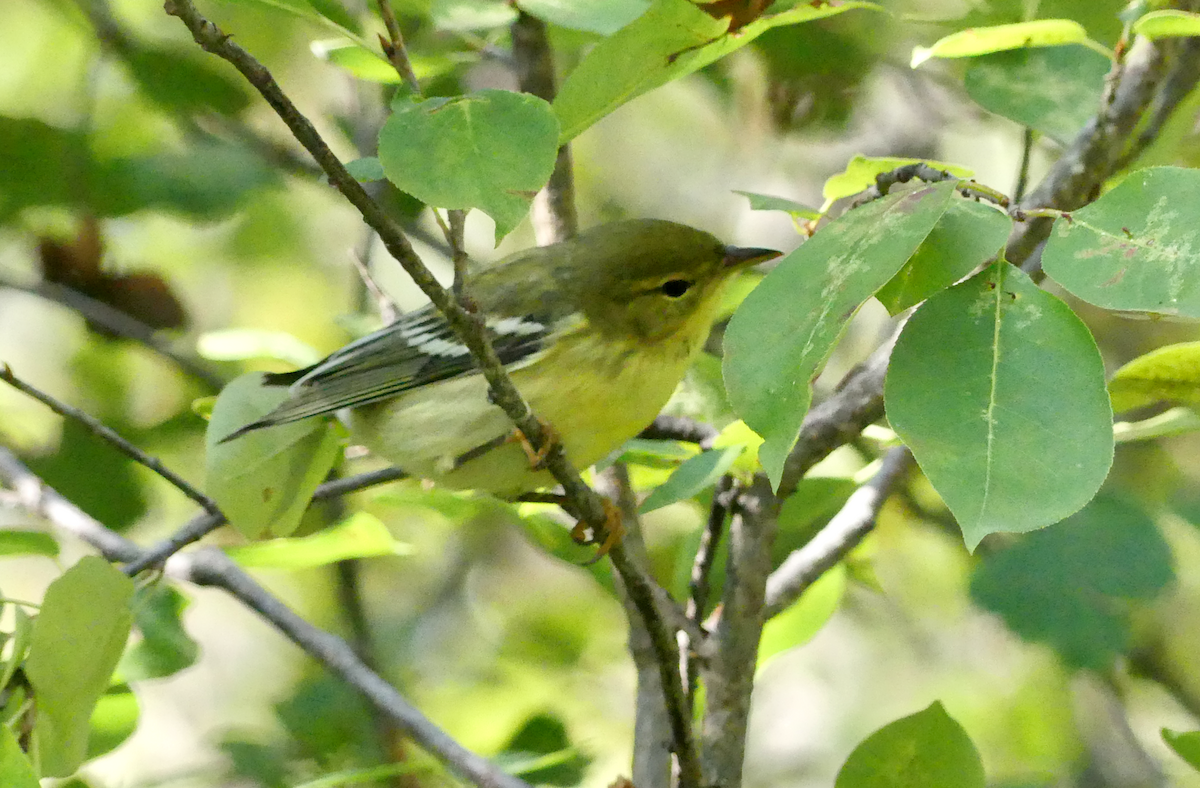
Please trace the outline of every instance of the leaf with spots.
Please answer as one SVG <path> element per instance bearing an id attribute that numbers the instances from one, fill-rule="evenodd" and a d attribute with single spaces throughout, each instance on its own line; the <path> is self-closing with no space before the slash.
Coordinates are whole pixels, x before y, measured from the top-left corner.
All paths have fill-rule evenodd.
<path id="1" fill-rule="evenodd" d="M 255 431 L 227 442 L 221 440 L 239 428 L 261 418 L 287 398 L 287 388 L 263 386 L 261 373 L 250 373 L 236 379 L 224 388 L 214 404 L 206 434 L 206 491 L 219 505 L 233 527 L 250 540 L 268 533 L 273 536 L 287 536 L 296 530 L 316 488 L 324 479 L 338 457 L 340 441 L 337 431 L 330 428 L 329 419 L 315 417 Z"/>
<path id="2" fill-rule="evenodd" d="M 1200 224 L 1194 219 L 1200 208 L 1200 171 L 1161 166 L 1134 172 L 1118 185 L 1091 204 L 1058 221 L 1043 254 L 1044 271 L 1071 293 L 1090 303 L 1109 309 L 1141 311 L 1200 318 Z"/>
<path id="3" fill-rule="evenodd" d="M 731 320 L 725 339 L 723 373 L 732 406 L 745 422 L 765 439 L 758 455 L 774 486 L 779 484 L 786 458 L 796 440 L 812 397 L 811 384 L 849 320 L 864 302 L 893 277 L 918 248 L 949 207 L 956 183 L 946 182 L 894 194 L 849 212 L 824 228 L 785 258 L 744 301 Z"/>
<path id="4" fill-rule="evenodd" d="M 1025 532 L 1055 523 L 1079 510 L 1093 497 L 1107 475 L 1113 456 L 1112 414 L 1105 386 L 1103 363 L 1089 330 L 1062 301 L 1038 288 L 1024 273 L 1009 264 L 999 264 L 928 300 L 906 325 L 893 352 L 884 390 L 887 418 L 958 521 L 969 549 L 991 532 Z"/>

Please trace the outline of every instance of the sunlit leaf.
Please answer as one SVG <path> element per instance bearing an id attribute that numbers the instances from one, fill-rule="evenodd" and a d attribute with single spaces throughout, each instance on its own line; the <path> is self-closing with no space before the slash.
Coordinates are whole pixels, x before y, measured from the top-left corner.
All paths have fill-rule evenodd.
<path id="1" fill-rule="evenodd" d="M 1084 44 L 1103 51 L 1103 47 L 1088 38 L 1086 29 L 1076 21 L 1068 19 L 1046 19 L 1010 24 L 972 28 L 954 33 L 940 39 L 931 46 L 914 48 L 910 65 L 915 69 L 931 58 L 953 58 L 970 57 L 1026 47 L 1039 47 L 1069 44 Z"/>
<path id="2" fill-rule="evenodd" d="M 805 644 L 817 634 L 839 608 L 847 586 L 847 573 L 844 565 L 839 564 L 823 574 L 802 594 L 798 600 L 778 615 L 765 622 L 758 650 L 758 665 L 761 670 L 775 656 L 785 651 Z"/>
<path id="3" fill-rule="evenodd" d="M 73 773 L 86 757 L 91 714 L 106 688 L 129 635 L 132 619 L 129 602 L 134 592 L 133 581 L 100 557 L 88 555 L 49 585 L 33 629 L 25 671 L 35 691 L 38 707 L 35 729 L 39 774 L 52 777 L 65 777 Z"/>
<path id="4" fill-rule="evenodd" d="M 309 366 L 320 359 L 320 354 L 310 346 L 289 333 L 259 329 L 240 328 L 209 331 L 201 334 L 197 341 L 197 351 L 202 357 L 217 361 L 242 361 L 261 358 L 280 360 L 301 367 Z"/>
<path id="5" fill-rule="evenodd" d="M 1200 405 L 1200 342 L 1189 342 L 1162 347 L 1127 363 L 1115 373 L 1108 384 L 1114 411 L 1120 412 L 1160 402 Z"/>
<path id="6" fill-rule="evenodd" d="M 1020 270 L 1003 263 L 929 299 L 905 326 L 893 352 L 884 390 L 889 424 L 910 448 L 923 471 L 957 519 L 971 550 L 987 534 L 999 531 L 1028 531 L 1054 523 L 1079 510 L 1096 493 L 1108 472 L 1113 456 L 1112 416 L 1104 383 L 1103 363 L 1088 329 L 1062 301 L 1038 288 Z"/>
<path id="7" fill-rule="evenodd" d="M 1170 9 L 1164 9 L 1148 13 L 1138 18 L 1133 25 L 1133 33 L 1152 40 L 1169 37 L 1187 37 L 1200 35 L 1200 14 L 1185 11 Z"/>
<path id="8" fill-rule="evenodd" d="M 0 531 L 0 556 L 9 555 L 40 555 L 50 557 L 58 556 L 59 549 L 57 541 L 49 534 L 37 531 L 4 529 Z"/>
<path id="9" fill-rule="evenodd" d="M 88 744 L 86 759 L 91 760 L 114 750 L 128 739 L 136 730 L 140 716 L 140 710 L 137 698 L 127 685 L 122 684 L 110 688 L 99 698 L 90 718 Z"/>
<path id="10" fill-rule="evenodd" d="M 12 731 L 6 725 L 0 725 L 0 776 L 3 776 L 5 784 L 9 788 L 39 788 L 40 782 L 31 764 Z"/>
<path id="11" fill-rule="evenodd" d="M 912 164 L 926 164 L 936 170 L 945 171 L 957 177 L 967 179 L 974 175 L 973 171 L 959 165 L 933 160 L 893 157 L 870 157 L 855 155 L 847 164 L 843 171 L 828 178 L 823 186 L 824 210 L 837 200 L 857 194 L 874 185 L 878 175 Z"/>
<path id="12" fill-rule="evenodd" d="M 794 217 L 809 220 L 820 218 L 821 213 L 816 210 L 795 201 L 785 198 L 745 191 L 734 190 L 734 192 L 748 198 L 751 210 L 778 210 L 786 212 Z"/>
<path id="13" fill-rule="evenodd" d="M 1200 772 L 1200 731 L 1178 732 L 1163 728 L 1161 734 L 1163 739 L 1172 750 L 1196 770 Z"/>
<path id="14" fill-rule="evenodd" d="M 294 570 L 326 565 L 349 559 L 411 554 L 411 547 L 395 540 L 381 520 L 367 512 L 357 512 L 341 523 L 304 537 L 276 539 L 226 548 L 228 556 L 244 567 Z"/>

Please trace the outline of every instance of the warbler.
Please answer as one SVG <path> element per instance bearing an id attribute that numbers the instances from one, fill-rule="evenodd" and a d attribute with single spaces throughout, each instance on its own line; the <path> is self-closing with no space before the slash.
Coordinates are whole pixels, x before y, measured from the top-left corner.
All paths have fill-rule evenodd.
<path id="1" fill-rule="evenodd" d="M 724 287 L 740 269 L 781 255 L 773 249 L 728 247 L 709 233 L 663 220 L 630 220 L 599 226 L 564 242 L 519 252 L 465 279 L 465 291 L 482 316 L 492 344 L 516 386 L 537 416 L 549 425 L 575 467 L 589 467 L 646 427 L 664 406 L 706 340 L 716 316 Z M 262 418 L 225 437 L 226 441 L 257 429 L 347 409 L 352 437 L 410 474 L 458 489 L 478 489 L 510 498 L 554 483 L 548 472 L 536 467 L 513 436 L 513 425 L 502 410 L 489 402 L 487 384 L 469 353 L 437 310 L 428 305 L 346 346 L 309 368 L 264 377 L 268 385 L 289 385 L 289 398 Z"/>

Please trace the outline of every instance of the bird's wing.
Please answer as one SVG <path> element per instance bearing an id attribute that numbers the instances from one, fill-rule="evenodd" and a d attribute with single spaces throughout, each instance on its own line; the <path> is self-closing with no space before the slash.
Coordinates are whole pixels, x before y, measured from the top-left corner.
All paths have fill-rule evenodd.
<path id="1" fill-rule="evenodd" d="M 266 376 L 267 384 L 290 384 L 290 397 L 262 419 L 246 426 L 224 439 L 228 440 L 255 429 L 377 402 L 425 385 L 475 372 L 477 368 L 469 352 L 440 313 L 431 306 L 403 316 L 395 322 L 340 349 L 312 367 L 294 372 Z M 553 328 L 551 320 L 532 317 L 492 316 L 485 319 L 488 335 L 501 362 L 510 367 L 530 362 L 542 349 Z"/>

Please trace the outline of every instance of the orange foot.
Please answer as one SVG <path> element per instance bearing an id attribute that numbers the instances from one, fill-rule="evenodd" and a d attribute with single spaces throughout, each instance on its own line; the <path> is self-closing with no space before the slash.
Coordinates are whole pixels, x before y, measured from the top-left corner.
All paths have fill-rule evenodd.
<path id="1" fill-rule="evenodd" d="M 615 546 L 620 542 L 625 532 L 620 511 L 617 506 L 605 498 L 601 498 L 605 513 L 605 522 L 599 533 L 593 534 L 589 525 L 581 519 L 572 530 L 571 537 L 579 544 L 586 545 L 600 543 L 600 548 L 596 555 L 583 565 L 590 565 L 600 560 Z"/>
<path id="2" fill-rule="evenodd" d="M 535 449 L 525 434 L 518 428 L 514 428 L 513 432 L 507 437 L 507 442 L 518 442 L 526 454 L 532 470 L 543 470 L 545 466 L 545 461 L 553 446 L 560 442 L 560 438 L 556 430 L 549 424 L 543 421 L 538 420 L 544 431 L 544 441 L 540 449 Z"/>

